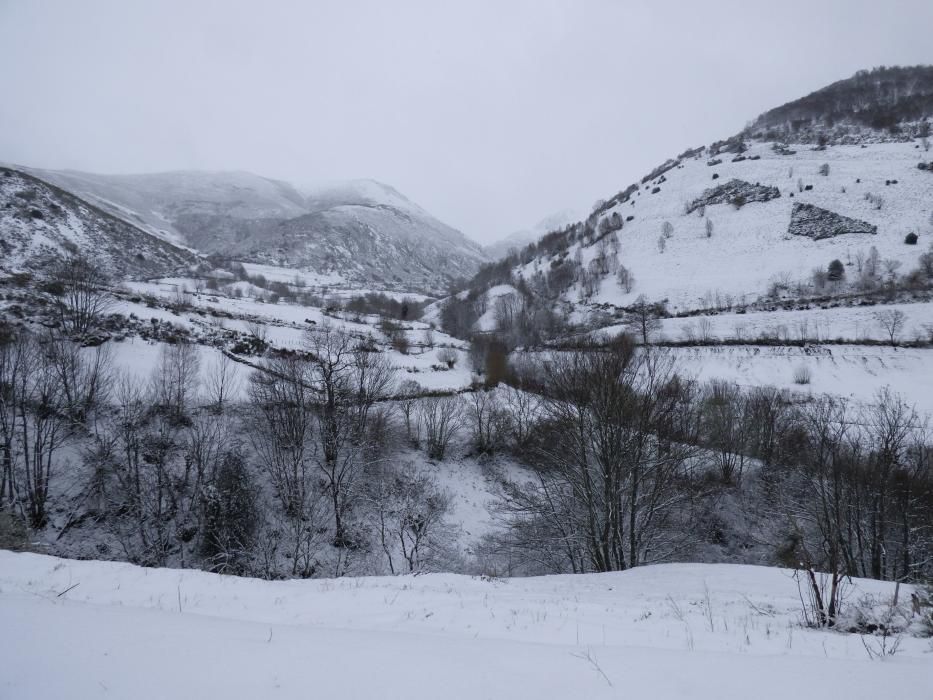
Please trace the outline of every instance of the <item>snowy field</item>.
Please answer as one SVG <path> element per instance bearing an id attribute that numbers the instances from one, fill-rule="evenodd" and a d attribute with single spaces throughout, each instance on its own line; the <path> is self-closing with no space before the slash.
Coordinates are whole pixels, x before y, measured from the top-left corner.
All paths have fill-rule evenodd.
<path id="1" fill-rule="evenodd" d="M 233 298 L 208 292 L 198 294 L 190 293 L 184 296 L 191 310 L 176 312 L 125 299 L 117 300 L 111 311 L 145 320 L 157 319 L 191 331 L 201 331 L 208 334 L 227 329 L 247 333 L 251 322 L 258 322 L 269 345 L 277 349 L 296 350 L 307 347 L 305 336 L 308 330 L 324 326 L 339 327 L 358 337 L 371 337 L 384 345 L 383 350 L 397 369 L 399 382 L 410 378 L 429 390 L 463 389 L 471 384 L 472 373 L 466 353 L 467 343 L 433 328 L 425 321 L 407 321 L 401 324 L 410 347 L 409 353 L 402 353 L 390 347 L 379 327 L 380 317 L 372 315 L 347 315 L 343 318 L 325 315 L 321 308 L 293 303 L 265 303 L 251 298 Z M 112 344 L 116 367 L 129 370 L 134 376 L 148 377 L 158 356 L 160 343 L 148 343 L 137 338 Z M 169 278 L 161 281 L 127 283 L 128 288 L 139 294 L 149 294 L 169 302 L 176 297 L 176 288 L 194 289 L 194 279 Z M 453 368 L 447 368 L 437 358 L 440 346 L 449 347 L 457 353 L 457 362 Z M 202 369 L 206 371 L 216 363 L 217 349 L 201 347 Z M 232 319 L 212 316 L 211 311 L 232 315 Z M 283 268 L 260 266 L 264 269 L 274 269 L 287 276 Z M 433 348 L 427 345 L 428 335 Z"/>
<path id="2" fill-rule="evenodd" d="M 670 349 L 677 359 L 682 372 L 701 381 L 725 380 L 746 388 L 769 385 L 806 395 L 827 394 L 849 398 L 859 403 L 872 403 L 880 389 L 888 387 L 921 412 L 933 418 L 933 372 L 929 371 L 933 358 L 933 350 L 864 346 L 780 347 L 725 346 L 674 348 Z M 810 383 L 805 385 L 794 383 L 795 372 L 804 367 L 809 373 Z"/>
<path id="3" fill-rule="evenodd" d="M 496 580 L 441 574 L 379 578 L 273 582 L 226 577 L 187 570 L 145 569 L 126 564 L 65 560 L 37 555 L 0 552 L 1 697 L 18 699 L 166 698 L 388 698 L 423 699 L 532 698 L 761 698 L 928 698 L 933 682 L 933 658 L 929 641 L 905 636 L 895 656 L 871 661 L 858 635 L 806 630 L 798 625 L 798 588 L 789 570 L 733 565 L 660 565 L 613 574 Z M 849 594 L 853 600 L 863 593 L 890 597 L 892 585 L 859 580 Z"/>
<path id="4" fill-rule="evenodd" d="M 901 311 L 904 316 L 903 328 L 897 334 L 897 341 L 930 340 L 933 329 L 933 304 L 927 302 L 784 311 L 765 311 L 742 314 L 726 313 L 714 315 L 663 319 L 659 338 L 675 341 L 692 339 L 733 340 L 747 340 L 768 336 L 783 341 L 829 341 L 840 339 L 850 341 L 867 340 L 889 342 L 889 336 L 884 326 L 879 322 L 878 314 Z M 622 330 L 622 325 L 611 329 Z"/>

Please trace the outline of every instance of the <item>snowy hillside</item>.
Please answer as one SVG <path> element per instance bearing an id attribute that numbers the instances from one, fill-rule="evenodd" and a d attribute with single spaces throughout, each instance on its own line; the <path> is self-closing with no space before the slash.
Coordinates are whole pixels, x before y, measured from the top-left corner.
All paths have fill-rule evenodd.
<path id="1" fill-rule="evenodd" d="M 798 586 L 788 570 L 726 565 L 661 565 L 612 574 L 493 580 L 452 575 L 272 582 L 169 569 L 143 569 L 125 564 L 74 561 L 0 551 L 0 655 L 5 661 L 0 694 L 13 698 L 142 698 L 223 697 L 231 700 L 262 697 L 306 698 L 311 687 L 318 696 L 349 698 L 619 698 L 642 695 L 663 698 L 784 698 L 796 687 L 803 697 L 920 698 L 933 683 L 928 641 L 904 637 L 895 656 L 873 662 L 859 636 L 799 628 Z M 850 595 L 890 599 L 894 585 L 857 579 Z M 54 659 L 54 672 L 46 672 L 47 660 Z"/>
<path id="2" fill-rule="evenodd" d="M 653 301 L 666 300 L 673 311 L 710 307 L 714 299 L 730 298 L 735 304 L 750 303 L 766 295 L 775 283 L 786 287 L 809 284 L 812 270 L 839 258 L 846 267 L 846 274 L 856 278 L 857 258 L 865 259 L 875 247 L 881 260 L 893 260 L 904 273 L 916 267 L 919 257 L 933 240 L 933 174 L 917 168 L 918 160 L 929 155 L 910 142 L 831 146 L 815 151 L 812 146 L 791 144 L 784 152 L 774 150 L 770 143 L 754 143 L 740 156 L 730 153 L 713 156 L 707 150 L 679 161 L 669 170 L 643 183 L 625 200 L 600 213 L 600 220 L 617 215 L 625 222 L 618 232 L 618 262 L 632 272 L 635 282 L 627 292 L 612 275 L 603 279 L 588 302 L 629 305 L 641 294 Z M 876 226 L 878 234 L 862 233 L 843 234 L 819 240 L 788 232 L 794 206 L 805 203 Z M 731 180 L 778 189 L 780 196 L 767 201 L 725 202 L 701 206 L 688 213 L 690 205 Z M 585 268 L 601 251 L 600 246 L 577 243 L 568 250 L 570 259 L 579 251 Z M 541 258 L 521 267 L 517 272 L 530 280 L 537 271 L 546 271 L 552 258 Z M 919 245 L 905 245 L 905 236 L 912 232 L 919 234 Z M 577 285 L 564 296 L 576 302 L 581 290 Z"/>
<path id="3" fill-rule="evenodd" d="M 251 262 L 297 267 L 319 274 L 339 275 L 359 283 L 367 283 L 391 289 L 443 291 L 454 278 L 471 276 L 486 258 L 481 248 L 455 229 L 447 226 L 387 185 L 369 180 L 360 180 L 301 192 L 290 184 L 243 172 L 205 172 L 187 171 L 134 175 L 102 175 L 69 171 L 30 170 L 33 173 L 170 242 L 187 245 L 206 254 L 214 253 Z"/>
<path id="4" fill-rule="evenodd" d="M 107 272 L 120 275 L 151 276 L 182 270 L 197 263 L 198 258 L 189 251 L 175 246 L 60 189 L 19 170 L 0 168 L 0 251 L 2 255 L 1 268 L 8 272 L 37 268 L 70 252 L 79 252 L 98 261 Z"/>

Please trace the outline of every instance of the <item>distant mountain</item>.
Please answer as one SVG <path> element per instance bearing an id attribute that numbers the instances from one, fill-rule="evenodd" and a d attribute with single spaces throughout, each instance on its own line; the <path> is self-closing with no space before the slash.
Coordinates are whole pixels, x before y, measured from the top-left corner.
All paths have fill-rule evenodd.
<path id="1" fill-rule="evenodd" d="M 304 191 L 290 184 L 243 172 L 173 172 L 137 175 L 101 175 L 69 171 L 31 171 L 169 242 L 188 246 L 206 254 L 218 254 L 242 260 L 285 265 L 326 273 L 337 273 L 351 281 L 385 288 L 414 289 L 436 293 L 444 290 L 454 279 L 471 276 L 487 258 L 480 246 L 426 212 L 390 186 L 370 180 L 358 180 Z"/>
<path id="2" fill-rule="evenodd" d="M 108 272 L 117 276 L 150 277 L 174 273 L 197 263 L 198 257 L 188 250 L 180 248 L 57 187 L 27 173 L 12 168 L 0 168 L 0 268 L 8 272 L 38 269 L 68 253 L 80 252 L 100 263 Z"/>
<path id="3" fill-rule="evenodd" d="M 487 255 L 491 260 L 497 260 L 503 258 L 513 249 L 519 249 L 539 239 L 549 232 L 561 229 L 583 218 L 584 214 L 576 210 L 566 209 L 547 216 L 530 229 L 524 229 L 516 231 L 493 243 L 483 246 Z"/>

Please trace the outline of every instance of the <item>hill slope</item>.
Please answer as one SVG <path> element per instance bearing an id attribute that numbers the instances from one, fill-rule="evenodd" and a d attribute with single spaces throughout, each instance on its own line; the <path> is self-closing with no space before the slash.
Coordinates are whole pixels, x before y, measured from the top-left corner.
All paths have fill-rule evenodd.
<path id="1" fill-rule="evenodd" d="M 148 276 L 165 275 L 197 263 L 197 257 L 189 251 L 175 246 L 77 197 L 27 173 L 7 168 L 0 168 L 0 252 L 2 256 L 2 268 L 8 271 L 38 268 L 68 252 L 79 251 L 100 262 L 107 271 L 115 275 Z"/>
<path id="2" fill-rule="evenodd" d="M 764 300 L 792 299 L 837 290 L 878 289 L 916 269 L 933 238 L 933 151 L 921 128 L 933 96 L 933 68 L 889 69 L 863 74 L 762 116 L 749 131 L 709 146 L 685 151 L 596 207 L 584 221 L 554 231 L 501 264 L 481 272 L 473 281 L 474 294 L 494 284 L 518 283 L 551 305 L 562 306 L 577 320 L 631 304 L 642 294 L 651 302 L 666 302 L 668 312 L 730 308 Z M 808 143 L 772 141 L 778 125 L 794 122 L 797 114 L 807 115 L 806 127 L 793 132 Z M 842 278 L 826 286 L 825 271 L 832 260 L 842 261 Z M 878 129 L 870 121 L 876 107 L 896 116 Z M 862 121 L 840 136 L 836 131 L 844 117 Z M 911 232 L 919 237 L 915 245 L 904 244 Z"/>
<path id="3" fill-rule="evenodd" d="M 355 282 L 404 289 L 444 290 L 453 279 L 472 275 L 486 258 L 480 247 L 455 229 L 447 226 L 387 185 L 366 179 L 302 192 L 290 184 L 243 172 L 177 172 L 137 175 L 100 175 L 70 171 L 36 171 L 40 176 L 171 242 L 183 243 L 208 254 L 215 253 L 239 259 L 307 269 L 324 274 L 338 273 Z"/>

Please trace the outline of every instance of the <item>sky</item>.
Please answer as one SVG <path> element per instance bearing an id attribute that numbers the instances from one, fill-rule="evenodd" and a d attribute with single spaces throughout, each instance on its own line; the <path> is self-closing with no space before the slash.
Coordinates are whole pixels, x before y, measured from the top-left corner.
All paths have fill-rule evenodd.
<path id="1" fill-rule="evenodd" d="M 47 168 L 123 173 L 186 169 L 245 170 L 306 186 L 362 177 L 386 181 L 439 218 L 481 242 L 491 242 L 565 208 L 586 211 L 682 150 L 732 135 L 760 113 L 867 67 L 933 63 L 932 0 L 687 1 L 531 0 L 286 2 L 282 1 L 0 0 L 0 161 Z"/>

